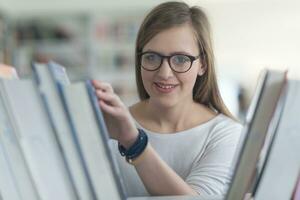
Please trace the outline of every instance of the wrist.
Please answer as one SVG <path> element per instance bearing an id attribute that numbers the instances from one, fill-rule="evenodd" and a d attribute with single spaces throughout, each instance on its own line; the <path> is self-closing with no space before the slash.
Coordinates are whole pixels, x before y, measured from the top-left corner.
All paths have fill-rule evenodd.
<path id="1" fill-rule="evenodd" d="M 125 137 L 119 139 L 118 142 L 127 149 L 128 149 L 134 144 L 137 139 L 139 134 L 138 129 L 133 129 L 135 130 L 131 131 L 131 134 Z"/>
<path id="2" fill-rule="evenodd" d="M 134 160 L 141 155 L 146 148 L 148 143 L 148 139 L 147 135 L 142 129 L 138 129 L 138 134 L 137 138 L 132 145 L 128 148 L 124 147 L 119 141 L 118 147 L 121 155 L 125 157 L 127 161 L 127 162 L 131 163 Z"/>

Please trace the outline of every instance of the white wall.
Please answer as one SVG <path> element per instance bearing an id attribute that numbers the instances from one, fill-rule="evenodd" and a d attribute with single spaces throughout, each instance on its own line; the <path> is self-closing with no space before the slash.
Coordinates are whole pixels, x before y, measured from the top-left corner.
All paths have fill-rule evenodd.
<path id="1" fill-rule="evenodd" d="M 300 1 L 261 1 L 232 1 L 228 3 L 211 3 L 203 4 L 211 18 L 213 28 L 214 36 L 215 51 L 220 74 L 231 75 L 245 86 L 248 90 L 252 91 L 255 85 L 260 70 L 266 67 L 269 68 L 282 70 L 289 69 L 289 77 L 300 79 Z"/>

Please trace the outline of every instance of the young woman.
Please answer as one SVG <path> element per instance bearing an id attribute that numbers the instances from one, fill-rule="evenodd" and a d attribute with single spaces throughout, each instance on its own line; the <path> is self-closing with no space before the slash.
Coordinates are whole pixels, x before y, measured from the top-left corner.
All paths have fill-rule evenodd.
<path id="1" fill-rule="evenodd" d="M 231 168 L 234 155 L 240 135 L 241 125 L 234 120 L 222 101 L 217 84 L 214 66 L 214 60 L 209 23 L 205 14 L 199 7 L 191 7 L 181 2 L 167 2 L 156 7 L 146 16 L 139 30 L 136 42 L 135 56 L 136 80 L 138 91 L 141 101 L 127 109 L 116 94 L 110 84 L 99 81 L 93 81 L 99 101 L 99 105 L 104 113 L 109 133 L 113 139 L 117 140 L 120 153 L 118 159 L 127 190 L 128 196 L 162 195 L 190 195 L 213 194 L 224 194 L 231 179 Z"/>

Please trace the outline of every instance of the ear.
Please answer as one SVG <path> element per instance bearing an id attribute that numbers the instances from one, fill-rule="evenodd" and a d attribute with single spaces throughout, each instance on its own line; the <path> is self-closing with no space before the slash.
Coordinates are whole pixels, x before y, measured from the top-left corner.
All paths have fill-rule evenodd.
<path id="1" fill-rule="evenodd" d="M 204 65 L 201 61 L 199 65 L 198 76 L 201 76 L 205 73 L 206 69 L 206 65 Z"/>

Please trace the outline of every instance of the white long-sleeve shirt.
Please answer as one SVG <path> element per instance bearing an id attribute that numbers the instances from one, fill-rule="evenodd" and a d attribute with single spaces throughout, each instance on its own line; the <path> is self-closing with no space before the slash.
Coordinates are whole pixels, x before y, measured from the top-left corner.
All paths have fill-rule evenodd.
<path id="1" fill-rule="evenodd" d="M 242 126 L 224 115 L 220 114 L 209 121 L 190 129 L 175 133 L 165 134 L 156 133 L 148 130 L 142 127 L 137 122 L 137 127 L 143 129 L 147 134 L 150 142 L 153 147 L 165 162 L 188 184 L 201 195 L 208 195 L 212 194 L 217 195 L 224 195 L 228 188 L 232 175 L 233 161 L 241 134 Z M 113 145 L 117 155 L 117 159 L 122 177 L 124 181 L 127 194 L 129 197 L 138 196 L 150 196 L 145 188 L 134 167 L 126 162 L 124 158 L 119 154 L 116 141 Z"/>

